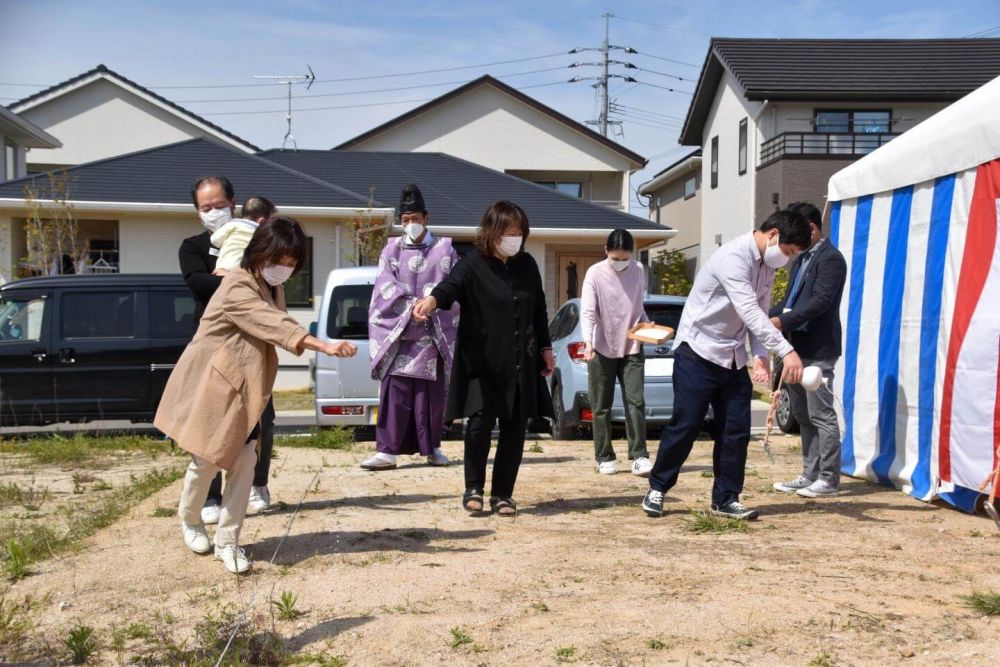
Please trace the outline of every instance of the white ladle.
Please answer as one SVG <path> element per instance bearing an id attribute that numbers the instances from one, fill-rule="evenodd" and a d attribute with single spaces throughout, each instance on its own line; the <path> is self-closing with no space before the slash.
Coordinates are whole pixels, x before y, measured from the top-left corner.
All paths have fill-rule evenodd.
<path id="1" fill-rule="evenodd" d="M 823 374 L 822 369 L 816 366 L 809 366 L 804 368 L 800 383 L 803 388 L 808 391 L 813 392 L 817 391 L 822 386 L 826 386 L 828 380 Z"/>

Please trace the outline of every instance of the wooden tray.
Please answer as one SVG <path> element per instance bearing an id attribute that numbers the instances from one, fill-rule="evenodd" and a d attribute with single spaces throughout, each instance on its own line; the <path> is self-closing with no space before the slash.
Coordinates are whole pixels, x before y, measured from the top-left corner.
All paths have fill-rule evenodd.
<path id="1" fill-rule="evenodd" d="M 667 342 L 673 338 L 675 333 L 674 329 L 670 327 L 659 325 L 654 325 L 653 327 L 649 327 L 632 332 L 630 331 L 627 336 L 628 339 L 644 343 L 656 345 L 661 345 Z M 642 332 L 654 330 L 666 332 L 666 337 L 661 340 L 640 336 Z"/>

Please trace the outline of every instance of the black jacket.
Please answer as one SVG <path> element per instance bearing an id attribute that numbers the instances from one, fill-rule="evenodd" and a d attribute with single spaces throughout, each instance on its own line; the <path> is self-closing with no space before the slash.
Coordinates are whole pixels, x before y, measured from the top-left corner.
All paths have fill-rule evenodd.
<path id="1" fill-rule="evenodd" d="M 208 303 L 222 281 L 222 277 L 211 275 L 216 268 L 217 256 L 210 253 L 211 245 L 209 231 L 187 238 L 182 243 L 178 253 L 181 272 L 187 285 L 191 291 L 195 301 L 194 321 L 196 329 Z"/>
<path id="2" fill-rule="evenodd" d="M 804 256 L 803 252 L 791 267 L 786 293 L 780 303 L 771 308 L 770 316 L 779 318 L 785 335 L 802 358 L 812 360 L 835 360 L 842 355 L 842 339 L 840 313 L 840 304 L 846 277 L 846 262 L 840 251 L 827 238 L 815 250 L 792 308 L 788 313 L 783 312 Z"/>
<path id="3" fill-rule="evenodd" d="M 449 309 L 456 300 L 461 307 L 455 354 L 446 413 L 446 419 L 457 419 L 485 411 L 504 419 L 512 418 L 515 406 L 514 399 L 519 394 L 522 417 L 552 416 L 552 401 L 542 371 L 541 351 L 551 346 L 542 280 L 532 255 L 522 252 L 505 262 L 473 250 L 455 266 L 447 278 L 431 291 L 441 309 Z"/>

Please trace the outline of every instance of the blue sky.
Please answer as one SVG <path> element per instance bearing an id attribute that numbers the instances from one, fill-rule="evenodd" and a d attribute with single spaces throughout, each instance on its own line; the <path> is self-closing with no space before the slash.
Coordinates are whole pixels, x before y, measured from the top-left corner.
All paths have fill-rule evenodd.
<path id="1" fill-rule="evenodd" d="M 293 130 L 300 148 L 328 148 L 484 73 L 490 73 L 581 122 L 596 117 L 596 95 L 589 82 L 565 83 L 570 77 L 596 75 L 596 67 L 567 68 L 571 63 L 596 61 L 598 53 L 566 54 L 573 47 L 598 47 L 604 35 L 603 11 L 612 11 L 611 43 L 636 48 L 640 54 L 616 57 L 644 69 L 630 73 L 644 85 L 614 84 L 611 97 L 626 108 L 620 142 L 652 160 L 648 168 L 633 178 L 633 188 L 683 154 L 675 141 L 691 95 L 662 89 L 692 91 L 711 36 L 916 38 L 961 37 L 1000 25 L 1000 1 L 976 0 L 946 3 L 917 0 L 823 2 L 819 0 L 781 2 L 671 1 L 566 2 L 562 1 L 468 2 L 375 0 L 365 2 L 305 0 L 219 2 L 143 2 L 0 0 L 0 103 L 5 104 L 102 63 L 263 147 L 279 146 L 285 129 L 283 87 L 255 85 L 254 75 L 300 73 L 310 64 L 319 79 L 310 91 L 295 89 Z M 530 57 L 522 62 L 406 76 L 383 76 L 488 63 Z"/>

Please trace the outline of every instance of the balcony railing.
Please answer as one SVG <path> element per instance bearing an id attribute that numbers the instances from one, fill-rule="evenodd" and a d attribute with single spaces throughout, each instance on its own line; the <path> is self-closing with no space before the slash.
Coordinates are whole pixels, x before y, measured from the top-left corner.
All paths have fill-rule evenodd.
<path id="1" fill-rule="evenodd" d="M 871 152 L 893 139 L 899 133 L 833 133 L 811 132 L 784 132 L 762 143 L 760 150 L 759 168 L 783 158 L 845 158 L 858 157 Z"/>

